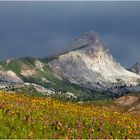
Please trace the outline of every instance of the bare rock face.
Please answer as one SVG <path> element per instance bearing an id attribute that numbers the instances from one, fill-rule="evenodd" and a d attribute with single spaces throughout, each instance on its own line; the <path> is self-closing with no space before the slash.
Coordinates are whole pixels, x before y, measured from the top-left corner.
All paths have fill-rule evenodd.
<path id="1" fill-rule="evenodd" d="M 133 104 L 139 100 L 140 99 L 136 96 L 124 96 L 119 98 L 114 102 L 122 106 L 129 106 Z"/>
<path id="2" fill-rule="evenodd" d="M 26 77 L 29 77 L 35 75 L 36 72 L 35 69 L 22 69 L 20 74 Z"/>
<path id="3" fill-rule="evenodd" d="M 106 44 L 99 38 L 98 34 L 92 31 L 86 33 L 78 39 L 74 40 L 68 47 L 70 51 L 64 54 L 58 56 L 58 58 L 53 60 L 49 63 L 50 66 L 65 79 L 66 79 L 75 84 L 86 87 L 87 88 L 94 89 L 96 88 L 105 90 L 112 86 L 113 84 L 118 82 L 118 79 L 122 81 L 127 85 L 131 85 L 129 84 L 135 85 L 137 84 L 137 80 L 140 79 L 140 76 L 131 72 L 128 71 L 123 67 L 115 60 L 113 58 L 106 46 Z"/>
<path id="4" fill-rule="evenodd" d="M 44 71 L 44 70 L 43 67 L 44 69 L 44 64 L 38 60 L 36 60 L 35 63 L 36 68 L 39 70 Z"/>
<path id="5" fill-rule="evenodd" d="M 140 96 L 136 95 L 129 95 L 121 97 L 117 99 L 115 99 L 117 100 L 113 102 L 122 107 L 125 107 L 125 110 L 127 106 L 127 110 L 130 112 L 134 111 L 135 113 L 135 111 L 140 112 Z"/>
<path id="6" fill-rule="evenodd" d="M 135 73 L 140 75 L 140 62 L 136 62 L 136 64 L 132 66 L 129 70 Z"/>
<path id="7" fill-rule="evenodd" d="M 3 83 L 3 81 L 6 82 L 19 83 L 23 83 L 23 81 L 16 75 L 17 74 L 12 71 L 0 71 L 0 78 Z"/>

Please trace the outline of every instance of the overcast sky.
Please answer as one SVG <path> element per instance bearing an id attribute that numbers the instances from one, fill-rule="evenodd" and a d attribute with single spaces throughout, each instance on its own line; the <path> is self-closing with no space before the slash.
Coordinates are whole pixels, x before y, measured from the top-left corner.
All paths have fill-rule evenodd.
<path id="1" fill-rule="evenodd" d="M 0 60 L 15 57 L 30 56 L 41 57 L 48 56 L 54 54 L 59 51 L 64 47 L 70 42 L 85 32 L 92 30 L 98 33 L 102 39 L 106 42 L 112 54 L 123 66 L 128 67 L 132 65 L 137 61 L 140 61 L 140 2 L 0 2 Z"/>

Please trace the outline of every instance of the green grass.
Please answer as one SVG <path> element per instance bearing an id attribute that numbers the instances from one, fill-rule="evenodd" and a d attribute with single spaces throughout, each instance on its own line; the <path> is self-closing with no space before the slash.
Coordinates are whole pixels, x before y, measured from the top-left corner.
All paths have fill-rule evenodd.
<path id="1" fill-rule="evenodd" d="M 11 59 L 9 63 L 8 63 L 5 61 L 1 61 L 0 64 L 2 67 L 2 69 L 6 71 L 11 70 L 17 74 L 18 75 L 20 75 L 22 67 L 25 66 L 28 68 L 34 68 L 34 66 L 35 66 L 33 62 L 34 62 L 35 59 L 31 57 L 23 57 L 25 58 L 21 58 L 17 59 L 19 58 Z"/>

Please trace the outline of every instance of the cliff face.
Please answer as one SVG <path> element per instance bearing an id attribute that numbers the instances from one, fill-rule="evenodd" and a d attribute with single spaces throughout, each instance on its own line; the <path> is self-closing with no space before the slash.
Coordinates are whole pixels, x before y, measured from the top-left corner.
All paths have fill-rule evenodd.
<path id="1" fill-rule="evenodd" d="M 112 84 L 117 83 L 119 79 L 120 80 L 127 85 L 133 84 L 131 85 L 136 85 L 139 78 L 140 80 L 140 76 L 131 72 L 128 71 L 123 67 L 115 60 L 114 59 L 107 48 L 106 45 L 99 37 L 95 32 L 91 31 L 91 32 L 86 33 L 78 39 L 74 40 L 68 47 L 69 51 L 66 53 L 61 55 L 56 59 L 52 60 L 49 64 L 52 68 L 64 78 L 75 84 L 86 87 L 86 88 L 95 89 L 95 88 L 102 89 L 107 89 L 107 88 L 112 86 Z"/>

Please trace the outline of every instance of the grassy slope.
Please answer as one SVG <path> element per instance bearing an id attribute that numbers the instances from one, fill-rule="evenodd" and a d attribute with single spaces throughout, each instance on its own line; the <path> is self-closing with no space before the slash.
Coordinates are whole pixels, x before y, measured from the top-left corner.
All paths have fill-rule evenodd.
<path id="1" fill-rule="evenodd" d="M 24 65 L 30 68 L 33 68 L 34 64 L 33 66 L 33 62 L 35 59 L 31 57 L 26 57 L 18 59 L 14 58 L 16 59 L 11 59 L 9 63 L 6 62 L 8 61 L 1 61 L 0 64 L 1 65 L 3 70 L 10 70 L 14 71 L 17 75 L 20 75 L 21 69 L 23 65 Z"/>

